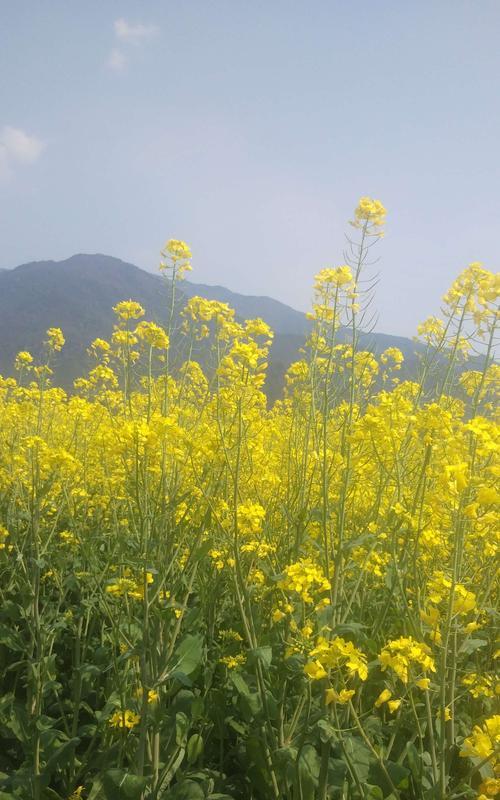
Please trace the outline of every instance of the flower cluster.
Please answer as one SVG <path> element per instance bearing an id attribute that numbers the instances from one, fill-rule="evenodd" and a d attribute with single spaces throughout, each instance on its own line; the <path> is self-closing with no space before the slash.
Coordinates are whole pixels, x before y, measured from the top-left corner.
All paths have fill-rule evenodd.
<path id="1" fill-rule="evenodd" d="M 124 597 L 129 597 L 136 600 L 143 599 L 145 591 L 145 582 L 148 586 L 153 583 L 153 576 L 151 572 L 146 572 L 144 576 L 133 577 L 131 571 L 128 567 L 124 572 L 123 576 L 106 585 L 106 592 L 113 597 L 117 598 Z"/>
<path id="2" fill-rule="evenodd" d="M 401 637 L 398 639 L 389 641 L 384 647 L 379 655 L 379 662 L 383 670 L 390 668 L 404 684 L 407 684 L 410 676 L 410 669 L 417 669 L 418 673 L 435 672 L 436 668 L 430 647 L 424 643 L 417 642 L 411 637 Z"/>
<path id="3" fill-rule="evenodd" d="M 500 715 L 495 715 L 485 720 L 484 724 L 474 726 L 471 735 L 464 740 L 460 754 L 463 757 L 475 758 L 483 760 L 493 758 L 498 759 L 498 751 L 500 743 Z M 495 767 L 497 762 L 491 766 Z"/>
<path id="4" fill-rule="evenodd" d="M 327 676 L 329 671 L 345 669 L 349 678 L 357 676 L 364 682 L 368 676 L 367 659 L 363 652 L 355 647 L 353 643 L 340 637 L 335 637 L 330 640 L 322 636 L 317 639 L 315 647 L 308 653 L 309 659 L 304 668 L 304 672 L 313 680 L 318 680 Z"/>
<path id="5" fill-rule="evenodd" d="M 298 594 L 303 601 L 308 604 L 314 602 L 314 595 L 318 595 L 328 591 L 332 588 L 329 581 L 325 576 L 320 566 L 314 563 L 311 558 L 307 558 L 286 566 L 284 573 L 284 577 L 278 582 L 278 587 L 286 591 Z"/>
<path id="6" fill-rule="evenodd" d="M 371 226 L 379 228 L 385 224 L 386 210 L 381 201 L 365 196 L 360 199 L 355 211 L 355 218 L 352 224 L 356 227 Z"/>
<path id="7" fill-rule="evenodd" d="M 261 533 L 263 522 L 265 518 L 265 510 L 259 503 L 246 502 L 238 504 L 237 512 L 238 530 L 243 535 L 255 535 Z"/>

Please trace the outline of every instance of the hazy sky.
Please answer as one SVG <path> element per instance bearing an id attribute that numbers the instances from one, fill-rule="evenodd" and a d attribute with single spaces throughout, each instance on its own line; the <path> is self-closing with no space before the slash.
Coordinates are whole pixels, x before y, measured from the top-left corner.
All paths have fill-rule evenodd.
<path id="1" fill-rule="evenodd" d="M 387 235 L 379 245 L 378 330 L 412 335 L 418 321 L 439 310 L 439 299 L 459 269 L 475 259 L 496 270 L 500 219 L 500 0 L 242 0 L 105 0 L 0 0 L 0 268 L 39 259 L 62 259 L 76 252 L 104 252 L 154 270 L 161 245 L 170 237 L 188 240 L 194 252 L 193 281 L 223 284 L 238 292 L 269 295 L 306 310 L 314 273 L 324 266 L 342 264 L 343 235 L 359 195 L 379 197 L 388 208 Z"/>

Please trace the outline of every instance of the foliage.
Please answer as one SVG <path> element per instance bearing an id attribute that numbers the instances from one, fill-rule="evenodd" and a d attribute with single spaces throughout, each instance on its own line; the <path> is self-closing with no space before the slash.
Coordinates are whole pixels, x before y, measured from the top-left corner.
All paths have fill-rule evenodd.
<path id="1" fill-rule="evenodd" d="M 272 331 L 261 319 L 238 322 L 227 304 L 195 297 L 183 309 L 184 364 L 177 369 L 171 352 L 176 282 L 192 265 L 187 244 L 171 239 L 162 252 L 161 269 L 169 285 L 165 327 L 144 320 L 141 304 L 128 299 L 115 305 L 116 323 L 111 340 L 95 339 L 89 350 L 96 364 L 69 395 L 49 381 L 65 336 L 56 328 L 49 329 L 41 363 L 24 351 L 17 356 L 18 378 L 0 378 L 0 798 L 68 799 L 122 798 L 344 800 L 494 797 L 499 788 L 500 717 L 495 715 L 496 556 L 498 549 L 498 436 L 494 406 L 499 370 L 493 359 L 499 279 L 476 263 L 463 271 L 444 299 L 443 320 L 428 319 L 418 331 L 425 344 L 418 381 L 399 381 L 402 354 L 392 347 L 378 359 L 358 347 L 371 298 L 369 256 L 384 230 L 385 210 L 380 202 L 363 197 L 355 212 L 345 265 L 320 271 L 316 277 L 311 332 L 301 360 L 289 367 L 285 397 L 268 410 L 263 390 Z M 463 371 L 464 360 L 478 341 L 483 341 L 483 371 Z M 205 373 L 191 356 L 202 341 L 209 356 Z"/>

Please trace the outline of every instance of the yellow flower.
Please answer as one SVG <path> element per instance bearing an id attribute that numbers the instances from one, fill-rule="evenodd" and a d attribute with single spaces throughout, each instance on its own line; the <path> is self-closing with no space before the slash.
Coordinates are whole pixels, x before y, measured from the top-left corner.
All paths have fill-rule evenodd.
<path id="1" fill-rule="evenodd" d="M 165 249 L 170 255 L 173 259 L 190 259 L 192 256 L 192 254 L 189 246 L 183 240 L 169 239 L 165 246 Z"/>
<path id="2" fill-rule="evenodd" d="M 439 609 L 434 606 L 430 606 L 427 611 L 420 610 L 420 616 L 421 620 L 432 627 L 436 627 L 438 623 L 440 618 L 440 614 Z"/>
<path id="3" fill-rule="evenodd" d="M 285 572 L 285 576 L 278 584 L 279 588 L 297 593 L 305 603 L 310 603 L 314 602 L 313 594 L 323 593 L 330 590 L 331 586 L 330 583 L 324 575 L 320 566 L 314 563 L 312 559 L 306 558 L 299 561 L 286 567 Z"/>
<path id="4" fill-rule="evenodd" d="M 421 678 L 415 682 L 415 685 L 419 688 L 423 690 L 428 690 L 430 685 L 430 679 L 428 678 Z"/>
<path id="5" fill-rule="evenodd" d="M 150 689 L 147 696 L 148 703 L 153 704 L 157 702 L 159 698 L 159 694 L 156 690 Z M 142 687 L 139 687 L 136 693 L 136 697 L 141 700 L 143 693 Z"/>
<path id="6" fill-rule="evenodd" d="M 375 707 L 378 708 L 383 704 L 387 702 L 391 699 L 392 695 L 391 691 L 387 689 L 384 689 L 379 695 L 377 699 L 374 704 Z"/>
<path id="7" fill-rule="evenodd" d="M 474 727 L 471 736 L 467 737 L 460 752 L 460 756 L 465 757 L 484 759 L 490 758 L 500 743 L 500 715 L 495 715 L 485 721 L 483 725 Z"/>
<path id="8" fill-rule="evenodd" d="M 424 643 L 419 643 L 411 637 L 401 637 L 396 640 L 389 641 L 379 655 L 379 661 L 383 670 L 391 668 L 405 685 L 408 681 L 410 668 L 414 663 L 427 671 L 435 672 L 436 668 L 432 657 L 430 648 Z"/>
<path id="9" fill-rule="evenodd" d="M 237 513 L 238 529 L 241 535 L 255 535 L 261 532 L 263 523 L 265 516 L 265 510 L 260 504 L 256 503 L 247 502 L 238 504 Z"/>
<path id="10" fill-rule="evenodd" d="M 311 661 L 306 663 L 304 667 L 304 671 L 307 676 L 312 680 L 320 680 L 326 677 L 327 673 L 320 661 Z"/>
<path id="11" fill-rule="evenodd" d="M 78 544 L 78 540 L 76 536 L 70 531 L 62 531 L 58 534 L 62 544 L 70 545 L 71 546 L 75 546 Z"/>
<path id="12" fill-rule="evenodd" d="M 404 361 L 404 355 L 399 349 L 394 347 L 390 347 L 383 352 L 380 357 L 380 361 L 385 365 L 392 361 L 394 365 L 392 369 L 399 370 L 402 364 Z"/>
<path id="13" fill-rule="evenodd" d="M 6 541 L 9 536 L 9 532 L 8 531 L 5 527 L 0 524 L 0 550 L 5 549 L 6 549 L 7 546 Z"/>
<path id="14" fill-rule="evenodd" d="M 131 729 L 140 723 L 140 716 L 131 710 L 127 709 L 123 711 L 117 710 L 111 717 L 109 720 L 109 725 L 118 728 Z"/>
<path id="15" fill-rule="evenodd" d="M 395 699 L 393 700 L 389 700 L 387 704 L 389 710 L 391 714 L 398 710 L 401 705 L 402 700 L 400 699 Z"/>
<path id="16" fill-rule="evenodd" d="M 462 680 L 462 684 L 467 687 L 470 694 L 475 698 L 483 697 L 492 698 L 496 695 L 496 681 L 494 676 L 486 674 L 480 675 L 474 672 L 471 672 L 464 676 Z"/>
<path id="17" fill-rule="evenodd" d="M 500 778 L 486 778 L 480 785 L 479 789 L 483 794 L 487 798 L 492 798 L 497 796 L 500 792 Z"/>
<path id="18" fill-rule="evenodd" d="M 46 333 L 47 335 L 47 344 L 49 348 L 55 351 L 61 351 L 65 343 L 65 339 L 62 332 L 60 328 L 53 327 L 48 329 Z"/>
<path id="19" fill-rule="evenodd" d="M 238 632 L 232 629 L 221 629 L 219 632 L 219 637 L 224 641 L 243 642 L 243 637 Z"/>
<path id="20" fill-rule="evenodd" d="M 141 321 L 137 326 L 135 330 L 135 335 L 140 339 L 148 343 L 152 347 L 162 350 L 167 350 L 169 347 L 169 337 L 163 328 L 153 322 Z"/>
<path id="21" fill-rule="evenodd" d="M 113 310 L 120 319 L 125 320 L 137 319 L 144 315 L 145 312 L 143 307 L 138 303 L 129 299 L 128 301 L 122 301 L 113 307 Z"/>
<path id="22" fill-rule="evenodd" d="M 336 268 L 325 268 L 318 273 L 315 277 L 315 289 L 318 291 L 324 291 L 326 287 L 332 287 L 337 288 L 353 283 L 353 278 L 351 270 L 347 265 L 344 265 Z"/>
<path id="23" fill-rule="evenodd" d="M 380 228 L 385 222 L 386 210 L 381 202 L 366 196 L 360 198 L 358 205 L 355 210 L 355 219 L 352 224 L 356 227 L 361 227 L 365 224 Z"/>
<path id="24" fill-rule="evenodd" d="M 246 656 L 243 654 L 238 654 L 234 656 L 228 655 L 229 656 L 224 656 L 219 659 L 220 663 L 224 664 L 227 668 L 231 670 L 236 669 L 244 664 L 246 660 Z"/>
<path id="25" fill-rule="evenodd" d="M 465 625 L 464 629 L 466 633 L 472 633 L 481 628 L 483 626 L 477 621 L 473 621 Z"/>
<path id="26" fill-rule="evenodd" d="M 316 646 L 309 653 L 309 657 L 315 660 L 325 668 L 332 669 L 343 667 L 347 669 L 349 677 L 357 675 L 363 681 L 367 679 L 368 672 L 365 655 L 355 647 L 353 643 L 345 640 L 341 637 L 334 637 L 331 641 L 321 636 L 316 640 Z"/>
<path id="27" fill-rule="evenodd" d="M 458 464 L 445 466 L 445 471 L 450 479 L 450 481 L 454 483 L 458 492 L 463 491 L 468 485 L 468 466 L 466 462 L 462 462 Z"/>
<path id="28" fill-rule="evenodd" d="M 328 705 L 332 703 L 347 704 L 355 694 L 355 690 L 349 690 L 343 689 L 338 693 L 332 688 L 328 688 L 325 693 L 325 704 Z"/>
<path id="29" fill-rule="evenodd" d="M 96 338 L 91 345 L 91 349 L 96 351 L 101 350 L 104 354 L 110 350 L 110 345 L 107 341 L 100 338 Z"/>
<path id="30" fill-rule="evenodd" d="M 168 268 L 172 270 L 172 275 L 174 279 L 182 279 L 186 271 L 191 271 L 192 267 L 190 261 L 192 257 L 191 249 L 185 241 L 174 239 L 169 239 L 161 252 L 162 260 L 160 261 L 159 268 L 161 272 L 165 272 Z"/>
<path id="31" fill-rule="evenodd" d="M 457 584 L 454 589 L 453 614 L 466 614 L 474 609 L 476 605 L 476 595 L 472 592 L 468 591 L 463 585 Z"/>
<path id="32" fill-rule="evenodd" d="M 23 367 L 27 367 L 33 363 L 33 358 L 31 354 L 27 351 L 21 351 L 17 354 L 15 363 L 16 369 L 20 369 Z"/>
<path id="33" fill-rule="evenodd" d="M 483 487 L 478 491 L 477 498 L 477 502 L 482 505 L 496 505 L 500 504 L 500 493 L 493 487 Z"/>

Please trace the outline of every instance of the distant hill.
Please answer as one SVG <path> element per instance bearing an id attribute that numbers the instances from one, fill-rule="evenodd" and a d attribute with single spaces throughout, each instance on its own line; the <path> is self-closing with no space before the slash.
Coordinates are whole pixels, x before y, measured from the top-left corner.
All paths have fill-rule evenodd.
<path id="1" fill-rule="evenodd" d="M 67 343 L 58 358 L 55 381 L 70 389 L 73 379 L 83 374 L 88 366 L 87 347 L 95 337 L 110 338 L 114 321 L 112 306 L 121 300 L 130 298 L 138 301 L 146 308 L 146 318 L 165 323 L 168 305 L 167 288 L 162 278 L 116 258 L 100 254 L 79 254 L 62 261 L 43 261 L 24 264 L 13 269 L 0 270 L 0 375 L 12 374 L 13 361 L 20 349 L 38 354 L 47 329 L 52 326 L 62 327 Z M 271 400 L 279 396 L 283 383 L 283 376 L 290 363 L 300 357 L 299 352 L 310 324 L 304 314 L 272 298 L 241 295 L 220 286 L 211 286 L 182 281 L 179 286 L 179 309 L 190 296 L 198 295 L 228 303 L 240 319 L 262 317 L 275 332 L 266 389 Z M 414 367 L 416 344 L 410 339 L 376 333 L 361 336 L 361 347 L 378 353 L 391 346 L 400 347 L 407 360 L 406 368 L 411 371 Z"/>

